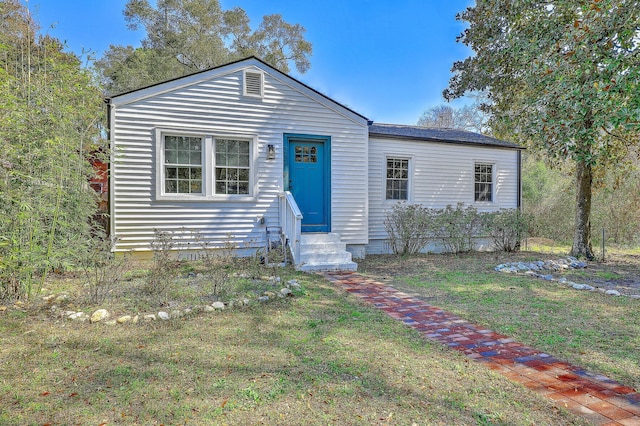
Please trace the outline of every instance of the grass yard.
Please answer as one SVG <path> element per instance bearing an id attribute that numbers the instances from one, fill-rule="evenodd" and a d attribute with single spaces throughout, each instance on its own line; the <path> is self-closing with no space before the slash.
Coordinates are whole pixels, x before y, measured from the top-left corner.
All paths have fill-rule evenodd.
<path id="1" fill-rule="evenodd" d="M 559 256 L 530 252 L 514 254 L 478 253 L 466 255 L 436 255 L 408 257 L 404 259 L 388 256 L 369 256 L 361 269 L 363 273 L 423 299 L 433 305 L 450 311 L 464 318 L 515 338 L 523 343 L 609 377 L 640 390 L 640 300 L 627 297 L 608 296 L 598 292 L 578 291 L 556 282 L 549 282 L 535 278 L 494 272 L 493 268 L 500 263 L 522 260 L 529 261 L 551 259 Z M 640 294 L 640 256 L 632 254 L 617 254 L 605 263 L 592 262 L 586 269 L 569 271 L 556 275 L 576 282 L 609 289 L 617 288 L 624 294 Z"/>
<path id="2" fill-rule="evenodd" d="M 259 424 L 350 425 L 546 425 L 587 424 L 584 420 L 556 408 L 543 398 L 452 351 L 424 340 L 418 333 L 346 295 L 319 276 L 299 274 L 287 269 L 280 271 L 283 281 L 295 277 L 303 287 L 294 297 L 211 313 L 202 312 L 174 320 L 118 325 L 80 323 L 51 317 L 49 307 L 41 302 L 0 310 L 0 425 L 147 425 L 208 424 L 251 425 Z M 447 302 L 452 309 L 486 323 L 500 317 L 500 303 L 491 300 L 513 292 L 510 287 L 540 295 L 545 301 L 545 309 L 563 310 L 563 302 L 582 293 L 567 294 L 557 289 L 495 275 L 486 268 L 473 272 L 474 279 L 466 279 L 467 272 L 454 273 L 424 257 L 406 261 L 419 267 L 393 281 L 436 302 Z M 115 297 L 100 305 L 118 314 L 153 308 L 155 301 L 131 289 L 145 274 L 138 269 Z M 51 292 L 61 289 L 70 294 L 66 309 L 81 309 L 83 290 L 79 279 L 67 275 L 47 284 Z M 525 338 L 522 328 L 532 328 L 534 334 L 543 330 L 523 312 L 518 322 L 504 324 L 503 329 Z M 169 298 L 173 303 L 195 303 L 194 281 L 188 281 Z M 631 328 L 623 327 L 614 331 L 631 339 L 616 359 L 625 363 L 620 370 L 634 365 L 628 354 L 633 343 Z M 631 309 L 618 300 L 596 298 L 593 303 L 617 305 L 619 310 Z M 367 263 L 368 273 L 375 273 L 375 262 L 393 260 L 379 258 Z M 240 279 L 242 291 L 250 291 L 249 281 Z M 637 376 L 637 363 L 623 379 Z M 597 366 L 604 357 L 598 348 Z M 484 310 L 469 308 L 476 305 L 490 307 Z M 582 303 L 580 309 L 589 313 L 589 307 Z M 83 306 L 89 312 L 99 306 Z M 481 303 L 472 302 L 475 296 L 481 297 Z M 555 349 L 559 343 L 547 342 Z"/>

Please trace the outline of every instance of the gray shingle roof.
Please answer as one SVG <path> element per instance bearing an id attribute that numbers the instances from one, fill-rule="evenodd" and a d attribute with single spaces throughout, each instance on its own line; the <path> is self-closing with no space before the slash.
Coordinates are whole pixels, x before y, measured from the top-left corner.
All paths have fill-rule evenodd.
<path id="1" fill-rule="evenodd" d="M 372 137 L 383 137 L 449 143 L 453 143 L 491 146 L 516 149 L 524 149 L 521 146 L 477 133 L 457 129 L 445 128 L 435 128 L 416 126 L 389 124 L 376 124 L 369 124 L 369 135 Z"/>

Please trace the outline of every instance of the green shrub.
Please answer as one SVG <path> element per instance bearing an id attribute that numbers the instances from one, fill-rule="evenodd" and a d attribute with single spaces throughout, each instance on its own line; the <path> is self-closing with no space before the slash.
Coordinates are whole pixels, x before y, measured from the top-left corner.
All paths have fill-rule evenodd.
<path id="1" fill-rule="evenodd" d="M 491 239 L 494 249 L 507 252 L 514 252 L 519 250 L 522 239 L 527 238 L 532 221 L 531 216 L 522 212 L 518 209 L 501 209 L 500 211 L 494 212 L 488 212 L 481 215 L 484 228 Z"/>
<path id="2" fill-rule="evenodd" d="M 116 256 L 112 250 L 116 242 L 116 237 L 109 238 L 105 233 L 98 233 L 89 240 L 87 250 L 78 255 L 76 259 L 77 264 L 83 273 L 85 286 L 90 303 L 99 304 L 103 302 L 119 283 L 123 281 L 129 260 L 127 255 L 120 256 Z"/>
<path id="3" fill-rule="evenodd" d="M 472 206 L 465 207 L 463 203 L 458 203 L 455 208 L 449 205 L 444 209 L 437 211 L 435 222 L 437 229 L 437 234 L 447 251 L 455 254 L 472 251 L 475 246 L 474 238 L 478 236 L 482 228 L 482 222 L 479 214 L 476 208 Z"/>
<path id="4" fill-rule="evenodd" d="M 427 245 L 432 238 L 433 234 L 434 211 L 417 204 L 407 204 L 403 203 L 394 205 L 388 212 L 384 223 L 388 238 L 388 243 L 393 253 L 402 255 L 418 253 Z"/>

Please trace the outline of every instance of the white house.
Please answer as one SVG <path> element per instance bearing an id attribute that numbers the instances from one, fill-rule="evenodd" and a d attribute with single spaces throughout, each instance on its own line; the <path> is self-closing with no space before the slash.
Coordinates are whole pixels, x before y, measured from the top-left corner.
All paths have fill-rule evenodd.
<path id="1" fill-rule="evenodd" d="M 111 143 L 110 186 L 111 233 L 119 238 L 115 250 L 149 254 L 157 230 L 171 232 L 185 256 L 192 256 L 205 246 L 211 248 L 233 245 L 241 253 L 266 247 L 268 241 L 280 238 L 289 246 L 298 269 L 355 269 L 351 256 L 385 252 L 384 211 L 400 199 L 437 208 L 461 202 L 486 210 L 520 206 L 520 147 L 487 136 L 456 130 L 377 124 L 258 59 L 250 58 L 112 97 L 107 100 Z M 480 182 L 483 192 L 476 191 Z"/>

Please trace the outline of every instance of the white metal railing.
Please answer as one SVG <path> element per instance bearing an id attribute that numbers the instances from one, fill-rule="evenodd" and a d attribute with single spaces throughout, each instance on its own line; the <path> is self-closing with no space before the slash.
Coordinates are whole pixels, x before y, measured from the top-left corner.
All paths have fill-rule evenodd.
<path id="1" fill-rule="evenodd" d="M 301 229 L 302 214 L 291 192 L 286 191 L 280 195 L 280 223 L 282 230 L 285 243 L 289 248 L 292 256 L 292 264 L 297 265 L 300 261 Z"/>

